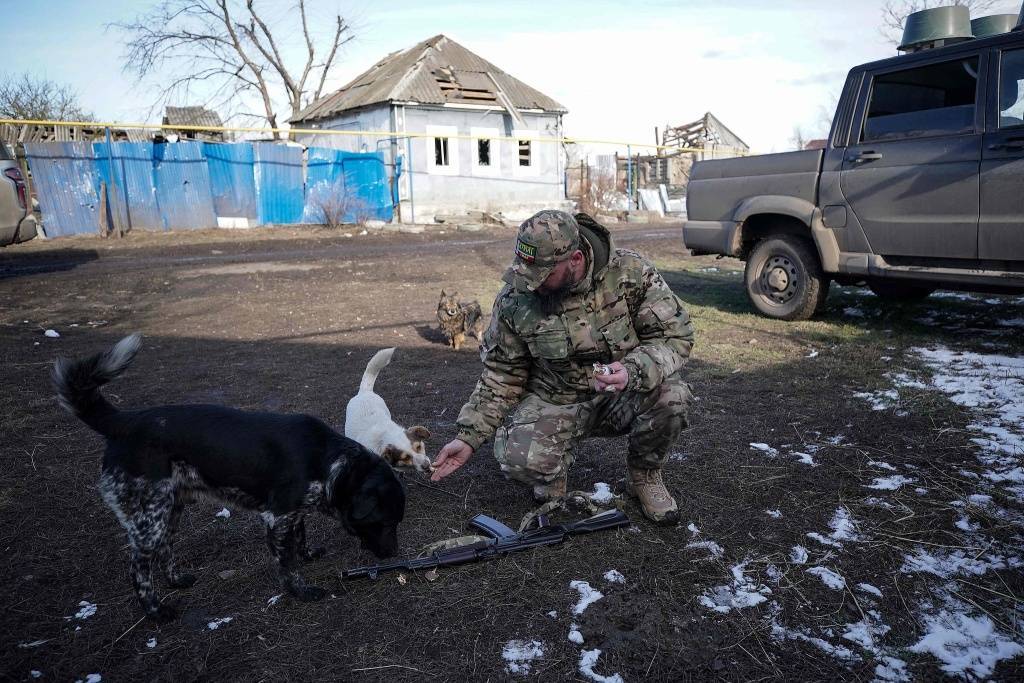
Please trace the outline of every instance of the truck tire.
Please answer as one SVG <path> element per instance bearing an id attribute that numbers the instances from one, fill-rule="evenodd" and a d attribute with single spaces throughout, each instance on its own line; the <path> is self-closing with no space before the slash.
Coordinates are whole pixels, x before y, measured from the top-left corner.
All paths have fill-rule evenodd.
<path id="1" fill-rule="evenodd" d="M 875 295 L 884 300 L 909 302 L 923 300 L 935 291 L 936 287 L 908 283 L 897 280 L 873 279 L 868 282 L 868 286 Z"/>
<path id="2" fill-rule="evenodd" d="M 822 270 L 819 259 L 812 245 L 802 238 L 792 235 L 775 235 L 762 240 L 755 245 L 747 260 L 745 270 L 745 281 L 748 297 L 759 312 L 768 317 L 784 320 L 804 320 L 810 318 L 823 304 L 828 292 L 829 280 Z"/>

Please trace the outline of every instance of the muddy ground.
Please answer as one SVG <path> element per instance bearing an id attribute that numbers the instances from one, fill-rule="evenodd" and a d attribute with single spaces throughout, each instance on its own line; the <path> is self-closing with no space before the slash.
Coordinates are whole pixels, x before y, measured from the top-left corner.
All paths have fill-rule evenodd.
<path id="1" fill-rule="evenodd" d="M 664 478 L 679 499 L 684 522 L 668 530 L 647 524 L 631 501 L 624 506 L 635 525 L 482 564 L 442 570 L 433 582 L 418 572 L 342 584 L 338 571 L 370 561 L 333 521 L 311 517 L 310 536 L 328 546 L 327 557 L 306 566 L 307 577 L 332 591 L 330 600 L 298 603 L 275 587 L 259 518 L 252 512 L 199 503 L 186 511 L 176 546 L 179 562 L 200 577 L 193 589 L 164 593 L 182 614 L 177 622 L 158 626 L 142 619 L 127 578 L 126 537 L 95 491 L 103 440 L 57 407 L 47 376 L 54 357 L 90 354 L 137 330 L 145 344 L 129 373 L 106 390 L 121 407 L 199 401 L 252 409 L 310 413 L 338 426 L 368 358 L 382 346 L 399 348 L 376 385 L 398 422 L 432 429 L 431 454 L 454 435 L 454 419 L 480 372 L 475 348 L 449 351 L 436 327 L 435 308 L 441 287 L 454 287 L 488 309 L 510 254 L 511 231 L 392 234 L 301 230 L 130 236 L 123 242 L 86 238 L 31 243 L 0 251 L 0 350 L 4 381 L 0 410 L 3 468 L 0 472 L 0 670 L 4 679 L 76 680 L 98 673 L 105 680 L 589 680 L 580 657 L 599 648 L 594 674 L 633 680 L 872 680 L 886 656 L 899 656 L 914 679 L 941 678 L 943 661 L 910 649 L 928 630 L 928 615 L 953 581 L 961 598 L 1009 639 L 1021 642 L 1022 571 L 1010 561 L 951 578 L 906 570 L 906 556 L 921 548 L 1005 559 L 1021 546 L 1019 500 L 980 482 L 972 414 L 935 391 L 907 389 L 881 410 L 854 394 L 888 389 L 887 371 L 925 372 L 908 349 L 934 343 L 970 349 L 983 342 L 1020 356 L 1024 344 L 1012 327 L 1001 332 L 996 318 L 1024 307 L 1016 298 L 944 299 L 897 307 L 834 286 L 828 310 L 815 322 L 781 323 L 754 316 L 742 295 L 738 261 L 688 257 L 675 226 L 613 227 L 618 244 L 651 255 L 693 315 L 699 339 L 687 372 L 698 396 L 688 429 L 671 456 Z M 400 533 L 403 556 L 413 556 L 427 542 L 462 534 L 464 522 L 481 511 L 514 525 L 532 506 L 526 491 L 503 479 L 487 445 L 456 475 L 435 486 L 408 475 L 408 512 Z M 623 484 L 625 439 L 586 441 L 570 477 L 570 489 Z M 1004 514 L 970 507 L 971 535 L 956 526 L 970 494 L 990 494 Z M 844 627 L 859 622 L 884 623 L 871 647 L 843 639 Z M 586 581 L 605 596 L 575 617 L 573 580 Z M 1024 677 L 1024 656 L 999 661 L 992 675 L 1001 681 Z M 866 487 L 892 471 L 908 473 L 915 483 L 886 491 Z M 832 590 L 809 566 L 829 567 L 845 577 L 846 589 Z M 516 642 L 536 643 L 543 655 L 509 665 Z M 855 534 L 846 539 L 835 524 L 838 509 L 848 511 Z M 795 545 L 808 549 L 805 564 L 792 558 Z M 624 576 L 623 584 L 603 578 L 612 568 Z M 567 639 L 574 622 L 584 643 Z M 853 587 L 871 584 L 879 596 Z"/>

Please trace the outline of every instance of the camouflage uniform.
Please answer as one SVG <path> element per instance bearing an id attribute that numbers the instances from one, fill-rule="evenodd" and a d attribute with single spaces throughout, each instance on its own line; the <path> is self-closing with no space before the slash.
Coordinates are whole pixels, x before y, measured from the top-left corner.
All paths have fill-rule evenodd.
<path id="1" fill-rule="evenodd" d="M 563 212 L 541 212 L 521 226 L 516 245 L 517 257 L 502 279 L 507 283 L 495 300 L 491 321 L 480 347 L 484 370 L 473 393 L 458 417 L 458 437 L 476 449 L 495 434 L 494 453 L 503 471 L 515 479 L 539 485 L 562 476 L 573 462 L 573 446 L 581 437 L 629 434 L 628 465 L 642 469 L 660 469 L 670 448 L 687 422 L 686 409 L 692 395 L 680 372 L 693 346 L 693 330 L 686 311 L 652 264 L 635 252 L 615 248 L 607 230 L 582 213 L 573 218 Z M 559 262 L 566 259 L 578 248 L 587 256 L 587 274 L 569 291 L 555 314 L 545 316 L 533 291 Z M 599 394 L 592 386 L 593 364 L 619 361 L 628 369 L 629 385 L 623 393 Z"/>

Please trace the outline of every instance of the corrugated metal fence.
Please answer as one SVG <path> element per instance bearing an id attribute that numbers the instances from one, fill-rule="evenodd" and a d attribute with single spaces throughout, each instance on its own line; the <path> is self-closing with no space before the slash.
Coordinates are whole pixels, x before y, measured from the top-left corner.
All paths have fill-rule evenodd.
<path id="1" fill-rule="evenodd" d="M 391 220 L 394 210 L 383 153 L 352 153 L 316 147 L 307 148 L 269 143 L 231 143 L 188 142 L 168 143 L 130 142 L 99 143 L 69 142 L 61 143 L 26 143 L 25 148 L 48 236 L 96 232 L 101 224 L 119 224 L 127 228 L 162 229 L 187 229 L 234 225 L 244 218 L 249 225 L 324 223 L 326 206 L 342 206 L 346 223 L 363 219 Z M 106 191 L 108 217 L 100 217 L 100 193 Z"/>

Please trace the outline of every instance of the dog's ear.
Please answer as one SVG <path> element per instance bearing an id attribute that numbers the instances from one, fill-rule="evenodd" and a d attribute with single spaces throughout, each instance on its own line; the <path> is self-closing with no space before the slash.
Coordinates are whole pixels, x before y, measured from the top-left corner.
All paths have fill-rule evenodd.
<path id="1" fill-rule="evenodd" d="M 411 441 L 425 441 L 431 437 L 431 432 L 425 427 L 420 425 L 416 425 L 406 429 L 406 434 Z"/>
<path id="2" fill-rule="evenodd" d="M 388 444 L 381 453 L 381 457 L 392 467 L 408 467 L 412 465 L 412 459 L 410 455 L 396 446 Z"/>
<path id="3" fill-rule="evenodd" d="M 443 298 L 448 296 L 447 289 L 443 288 L 441 291 L 441 297 Z"/>

